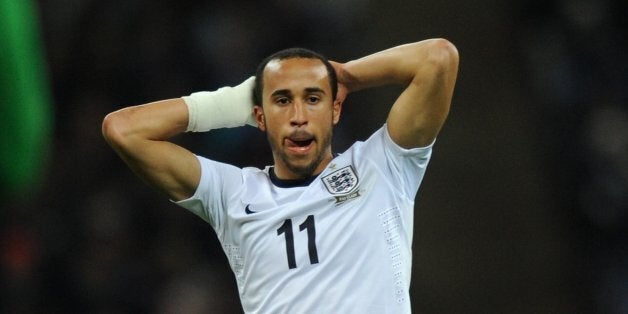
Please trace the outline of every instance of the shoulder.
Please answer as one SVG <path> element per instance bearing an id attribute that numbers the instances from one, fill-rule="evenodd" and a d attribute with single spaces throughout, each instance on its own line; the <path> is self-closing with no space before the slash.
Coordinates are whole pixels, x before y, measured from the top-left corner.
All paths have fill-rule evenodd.
<path id="1" fill-rule="evenodd" d="M 267 181 L 268 176 L 267 171 L 253 167 L 246 167 L 242 168 L 222 162 L 217 161 L 201 156 L 197 156 L 201 166 L 201 178 L 199 184 L 199 188 L 206 193 L 233 193 L 250 184 L 261 184 Z"/>
<path id="2" fill-rule="evenodd" d="M 402 147 L 393 140 L 390 135 L 388 129 L 388 125 L 384 124 L 371 135 L 370 137 L 363 141 L 357 141 L 344 153 L 370 154 L 376 156 L 383 154 L 385 152 L 389 154 L 391 153 L 395 155 L 404 156 L 410 156 L 414 155 L 423 156 L 430 154 L 435 141 L 425 147 L 421 147 L 408 149 Z"/>
<path id="3" fill-rule="evenodd" d="M 204 156 L 196 155 L 196 157 L 201 165 L 202 170 L 205 174 L 209 174 L 213 173 L 217 175 L 233 174 L 238 173 L 244 176 L 268 176 L 267 172 L 267 168 L 261 169 L 254 167 L 244 167 L 242 168 L 226 163 L 210 159 Z"/>
<path id="4" fill-rule="evenodd" d="M 246 167 L 241 168 L 241 172 L 242 172 L 244 176 L 251 177 L 268 178 L 269 176 L 269 170 L 272 166 L 267 166 L 262 169 L 256 167 L 248 166 Z"/>

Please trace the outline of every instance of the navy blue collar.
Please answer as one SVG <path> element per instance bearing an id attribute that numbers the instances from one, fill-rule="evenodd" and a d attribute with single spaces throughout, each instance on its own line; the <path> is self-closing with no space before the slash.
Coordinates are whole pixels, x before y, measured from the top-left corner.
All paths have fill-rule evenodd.
<path id="1" fill-rule="evenodd" d="M 315 180 L 317 176 L 311 176 L 306 178 L 300 179 L 281 179 L 277 177 L 274 171 L 274 167 L 269 167 L 269 176 L 272 183 L 276 186 L 281 188 L 304 187 L 308 186 Z"/>
<path id="2" fill-rule="evenodd" d="M 302 187 L 308 186 L 315 180 L 318 175 L 305 178 L 301 179 L 288 179 L 284 180 L 277 177 L 274 171 L 274 166 L 269 167 L 269 176 L 272 183 L 276 186 L 281 188 Z M 334 159 L 341 154 L 336 153 L 332 153 Z"/>

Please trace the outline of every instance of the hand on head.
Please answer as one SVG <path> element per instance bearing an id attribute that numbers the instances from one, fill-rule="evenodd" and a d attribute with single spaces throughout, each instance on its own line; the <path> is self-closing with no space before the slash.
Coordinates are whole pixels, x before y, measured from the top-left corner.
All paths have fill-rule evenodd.
<path id="1" fill-rule="evenodd" d="M 346 73 L 343 68 L 343 64 L 335 61 L 330 61 L 330 62 L 334 69 L 336 73 L 338 82 L 338 88 L 335 102 L 336 101 L 340 101 L 342 104 L 346 98 L 350 92 L 350 91 L 346 84 L 347 80 L 346 77 Z"/>

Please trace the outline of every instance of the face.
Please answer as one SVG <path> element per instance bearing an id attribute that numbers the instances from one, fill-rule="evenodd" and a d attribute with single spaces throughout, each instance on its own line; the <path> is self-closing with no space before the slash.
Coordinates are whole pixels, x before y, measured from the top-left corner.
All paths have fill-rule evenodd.
<path id="1" fill-rule="evenodd" d="M 333 102 L 327 69 L 319 59 L 292 58 L 281 60 L 273 60 L 268 63 L 264 71 L 264 83 L 262 95 L 263 106 L 255 106 L 255 113 L 260 129 L 266 132 L 272 150 L 275 163 L 275 174 L 282 179 L 296 179 L 308 177 L 320 173 L 332 159 L 331 147 L 332 129 L 339 119 L 341 108 L 341 102 Z"/>

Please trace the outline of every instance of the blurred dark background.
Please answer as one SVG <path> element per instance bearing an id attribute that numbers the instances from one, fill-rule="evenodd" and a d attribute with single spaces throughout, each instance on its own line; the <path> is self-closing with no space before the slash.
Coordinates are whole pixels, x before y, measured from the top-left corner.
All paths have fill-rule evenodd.
<path id="1" fill-rule="evenodd" d="M 32 82 L 9 75 L 5 68 L 17 62 L 5 61 L 3 79 L 2 193 L 0 219 L 0 313 L 241 313 L 235 281 L 211 227 L 147 187 L 129 171 L 102 139 L 100 127 L 104 115 L 119 108 L 238 83 L 252 74 L 258 62 L 272 52 L 295 45 L 314 49 L 334 60 L 345 61 L 403 43 L 434 37 L 446 37 L 458 47 L 462 60 L 451 113 L 438 141 L 416 205 L 412 291 L 413 310 L 417 313 L 628 313 L 628 18 L 628 2 L 620 0 L 414 1 L 388 0 L 263 1 L 53 0 L 27 1 L 1 0 L 3 20 L 18 20 L 34 30 L 28 34 L 35 44 L 26 67 L 42 62 L 35 77 L 44 83 L 18 94 L 12 86 Z M 272 161 L 263 135 L 249 127 L 180 136 L 175 140 L 200 155 L 242 166 L 262 167 Z M 334 148 L 340 151 L 356 140 L 363 140 L 384 122 L 386 113 L 400 88 L 393 87 L 353 94 L 345 104 L 342 120 L 334 136 Z M 44 95 L 33 106 L 46 127 L 34 150 L 16 150 L 16 145 L 32 128 L 23 128 L 10 115 L 35 115 L 19 99 L 37 92 Z M 10 168 L 35 155 L 34 174 Z M 24 9 L 7 9 L 11 3 L 28 3 Z M 7 51 L 13 42 L 4 38 L 2 51 Z"/>

